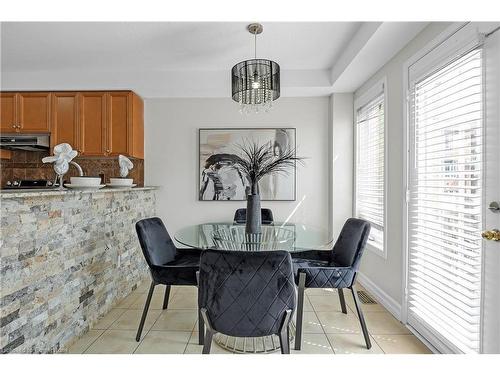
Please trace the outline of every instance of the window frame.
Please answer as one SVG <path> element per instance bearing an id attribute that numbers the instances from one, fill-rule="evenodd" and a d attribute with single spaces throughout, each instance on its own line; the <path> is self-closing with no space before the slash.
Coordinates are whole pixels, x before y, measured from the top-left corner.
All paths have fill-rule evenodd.
<path id="1" fill-rule="evenodd" d="M 383 94 L 384 116 L 384 181 L 383 206 L 384 210 L 383 217 L 384 222 L 383 231 L 383 239 L 382 248 L 375 246 L 367 241 L 366 248 L 383 259 L 387 259 L 387 205 L 388 167 L 388 130 L 387 132 L 388 116 L 387 77 L 385 76 L 378 81 L 362 94 L 354 100 L 353 113 L 353 149 L 354 153 L 353 166 L 353 216 L 357 217 L 357 182 L 358 138 L 357 115 L 359 109 L 375 99 L 381 94 Z"/>

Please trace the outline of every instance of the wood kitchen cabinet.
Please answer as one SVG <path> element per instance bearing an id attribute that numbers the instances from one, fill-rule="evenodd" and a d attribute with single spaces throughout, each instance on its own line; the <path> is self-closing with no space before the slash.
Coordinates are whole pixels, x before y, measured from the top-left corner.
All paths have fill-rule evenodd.
<path id="1" fill-rule="evenodd" d="M 79 114 L 80 122 L 79 127 L 80 145 L 79 154 L 86 156 L 107 156 L 106 133 L 106 92 L 84 92 L 79 94 Z"/>
<path id="2" fill-rule="evenodd" d="M 13 133 L 17 131 L 16 125 L 17 125 L 16 97 L 16 93 L 0 93 L 0 131 L 3 133 Z"/>
<path id="3" fill-rule="evenodd" d="M 51 149 L 56 145 L 62 143 L 67 143 L 80 152 L 81 148 L 79 132 L 79 124 L 78 95 L 76 92 L 54 92 L 52 99 L 52 114 Z"/>
<path id="4" fill-rule="evenodd" d="M 53 93 L 53 130 L 51 134 L 51 146 L 64 142 L 70 143 L 82 156 L 116 156 L 120 154 L 143 159 L 144 155 L 143 102 L 138 95 L 130 91 L 118 91 L 104 92 L 99 91 L 95 92 L 71 92 Z"/>
<path id="5" fill-rule="evenodd" d="M 143 101 L 138 95 L 131 91 L 75 91 L 71 92 L 0 92 L 0 132 L 5 133 L 29 133 L 33 134 L 50 133 L 51 148 L 60 143 L 68 143 L 83 156 L 116 156 L 121 154 L 142 159 L 144 158 L 144 148 Z"/>
<path id="6" fill-rule="evenodd" d="M 47 92 L 23 92 L 21 93 L 1 93 L 0 100 L 1 111 L 0 130 L 3 133 L 29 133 L 33 134 L 50 133 L 51 117 L 51 94 Z"/>

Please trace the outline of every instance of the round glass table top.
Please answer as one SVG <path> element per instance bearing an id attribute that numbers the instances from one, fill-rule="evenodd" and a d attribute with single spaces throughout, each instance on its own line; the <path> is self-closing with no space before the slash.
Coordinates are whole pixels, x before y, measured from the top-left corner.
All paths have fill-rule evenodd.
<path id="1" fill-rule="evenodd" d="M 324 250 L 331 249 L 333 240 L 330 238 L 327 230 L 316 228 L 302 224 L 296 223 L 274 223 L 274 225 L 262 225 L 262 233 L 249 235 L 245 233 L 245 225 L 240 225 L 232 223 L 206 223 L 186 227 L 176 232 L 174 237 L 177 242 L 185 246 L 204 249 L 209 248 L 215 248 L 231 250 L 286 250 L 291 252 L 309 250 Z"/>

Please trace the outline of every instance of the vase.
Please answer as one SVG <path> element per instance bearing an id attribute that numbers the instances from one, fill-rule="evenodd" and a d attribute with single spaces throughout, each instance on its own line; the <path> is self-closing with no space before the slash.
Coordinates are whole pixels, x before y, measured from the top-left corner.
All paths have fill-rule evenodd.
<path id="1" fill-rule="evenodd" d="M 262 222 L 261 215 L 261 209 L 260 194 L 248 194 L 247 197 L 246 222 L 246 226 L 245 231 L 252 234 L 261 233 L 261 226 Z"/>

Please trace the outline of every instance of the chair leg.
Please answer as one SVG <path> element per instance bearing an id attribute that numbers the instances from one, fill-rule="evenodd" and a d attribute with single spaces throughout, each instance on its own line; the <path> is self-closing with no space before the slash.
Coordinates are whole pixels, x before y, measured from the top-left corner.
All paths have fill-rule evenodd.
<path id="1" fill-rule="evenodd" d="M 170 285 L 166 285 L 166 288 L 164 297 L 163 306 L 163 310 L 167 309 L 168 307 L 169 298 L 171 289 L 171 287 Z"/>
<path id="2" fill-rule="evenodd" d="M 204 345 L 205 337 L 205 326 L 204 322 L 200 309 L 198 309 L 198 322 L 199 340 L 199 345 Z"/>
<path id="3" fill-rule="evenodd" d="M 341 306 L 341 309 L 342 313 L 347 314 L 347 311 L 345 299 L 344 295 L 343 290 L 342 288 L 339 288 L 337 289 Z"/>
<path id="4" fill-rule="evenodd" d="M 154 290 L 156 284 L 152 280 L 149 291 L 144 308 L 141 319 L 138 329 L 136 337 L 136 341 L 139 342 L 141 337 L 142 332 L 147 315 L 150 304 Z"/>
<path id="5" fill-rule="evenodd" d="M 361 309 L 360 302 L 358 297 L 357 292 L 354 286 L 351 286 L 351 290 L 353 297 L 355 305 L 360 322 L 365 341 L 367 349 L 371 349 L 371 343 L 368 331 L 364 317 L 363 313 Z"/>
<path id="6" fill-rule="evenodd" d="M 210 354 L 211 346 L 213 338 L 213 332 L 208 330 L 207 329 L 206 334 L 204 340 L 203 348 L 202 350 L 202 354 Z"/>
<path id="7" fill-rule="evenodd" d="M 286 310 L 282 325 L 279 332 L 279 338 L 280 344 L 281 354 L 290 354 L 290 346 L 289 325 L 292 318 L 292 310 Z"/>
<path id="8" fill-rule="evenodd" d="M 303 320 L 303 308 L 305 295 L 305 289 L 306 273 L 300 273 L 299 276 L 298 299 L 297 307 L 296 320 L 296 328 L 295 343 L 294 347 L 296 351 L 301 349 L 302 332 Z"/>
<path id="9" fill-rule="evenodd" d="M 208 318 L 207 311 L 205 308 L 201 308 L 200 310 L 199 308 L 200 321 L 202 321 L 206 327 L 206 331 L 204 339 L 202 354 L 208 354 L 210 353 L 213 336 L 215 332 L 212 327 Z"/>
<path id="10" fill-rule="evenodd" d="M 289 338 L 287 334 L 287 330 L 284 330 L 286 331 L 280 333 L 279 336 L 280 346 L 281 350 L 281 354 L 290 354 Z"/>
<path id="11" fill-rule="evenodd" d="M 204 345 L 205 331 L 204 319 L 203 319 L 200 308 L 198 308 L 198 329 L 199 335 L 198 342 L 199 340 L 199 345 Z M 199 292 L 199 276 L 200 272 L 198 270 L 196 273 L 196 278 L 198 286 L 198 294 Z"/>

